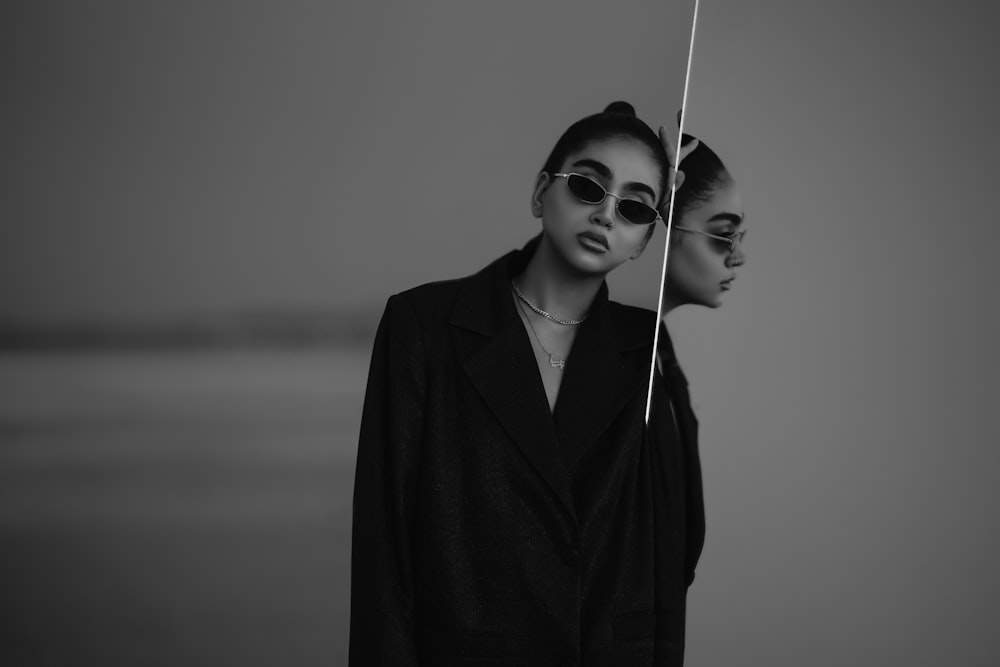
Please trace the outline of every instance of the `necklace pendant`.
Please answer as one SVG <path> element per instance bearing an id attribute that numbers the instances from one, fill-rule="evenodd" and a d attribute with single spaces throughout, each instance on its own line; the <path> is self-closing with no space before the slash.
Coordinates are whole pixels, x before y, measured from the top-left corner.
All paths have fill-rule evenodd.
<path id="1" fill-rule="evenodd" d="M 551 367 L 556 368 L 562 370 L 565 366 L 565 360 L 558 360 L 554 359 L 554 356 L 550 354 L 549 357 L 549 363 Z"/>

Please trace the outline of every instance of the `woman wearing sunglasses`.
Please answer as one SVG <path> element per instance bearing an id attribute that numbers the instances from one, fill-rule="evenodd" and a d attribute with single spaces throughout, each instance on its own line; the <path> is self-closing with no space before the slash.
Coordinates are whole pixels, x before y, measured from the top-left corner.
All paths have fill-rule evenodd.
<path id="1" fill-rule="evenodd" d="M 541 221 L 541 233 L 520 250 L 508 253 L 471 277 L 421 286 L 390 297 L 376 336 L 361 426 L 354 497 L 350 660 L 352 665 L 680 665 L 687 553 L 677 519 L 684 505 L 665 507 L 654 483 L 652 447 L 645 435 L 644 414 L 656 323 L 655 313 L 609 301 L 605 275 L 623 263 L 640 256 L 652 234 L 672 176 L 667 148 L 628 104 L 617 103 L 572 125 L 557 142 L 530 192 L 530 212 Z"/>
<path id="2" fill-rule="evenodd" d="M 676 540 L 660 531 L 656 532 L 654 552 L 683 557 L 684 589 L 691 584 L 704 541 L 705 523 L 700 464 L 697 444 L 698 422 L 691 408 L 686 379 L 678 364 L 666 325 L 666 315 L 681 305 L 692 304 L 714 308 L 721 305 L 723 295 L 732 285 L 736 270 L 745 260 L 741 244 L 746 232 L 742 228 L 744 217 L 740 195 L 730 174 L 717 155 L 705 144 L 685 134 L 681 153 L 684 157 L 683 186 L 674 195 L 672 229 L 657 340 L 657 355 L 647 434 L 652 447 L 654 487 L 663 494 L 661 503 L 676 509 L 668 514 L 672 524 L 682 537 L 683 553 L 677 551 Z M 670 622 L 658 613 L 656 621 L 658 635 L 671 634 Z M 657 586 L 678 586 L 677 579 L 657 580 Z M 675 611 L 683 616 L 683 604 L 675 606 Z M 666 599 L 681 600 L 679 591 Z M 683 630 L 677 639 L 683 651 Z"/>
<path id="3" fill-rule="evenodd" d="M 742 228 L 744 216 L 740 194 L 729 172 L 715 152 L 700 141 L 684 158 L 684 187 L 675 194 L 673 232 L 671 236 L 666 279 L 664 285 L 662 314 L 666 314 L 680 305 L 693 304 L 715 308 L 721 305 L 723 294 L 730 289 L 735 278 L 735 270 L 745 262 L 742 245 L 746 230 Z M 686 142 L 695 141 L 690 135 L 683 135 Z"/>

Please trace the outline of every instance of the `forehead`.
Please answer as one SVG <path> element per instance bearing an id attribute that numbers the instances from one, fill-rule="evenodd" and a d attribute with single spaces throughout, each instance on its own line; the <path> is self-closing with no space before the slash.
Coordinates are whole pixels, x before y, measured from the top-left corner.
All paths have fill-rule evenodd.
<path id="1" fill-rule="evenodd" d="M 659 198 L 661 174 L 659 166 L 646 146 L 635 140 L 623 137 L 617 137 L 603 140 L 593 141 L 582 148 L 568 155 L 562 166 L 563 170 L 570 169 L 574 163 L 582 159 L 595 160 L 607 166 L 611 172 L 611 186 L 617 186 L 627 183 L 641 183 L 647 185 Z"/>
<path id="2" fill-rule="evenodd" d="M 733 180 L 729 179 L 715 188 L 708 200 L 701 202 L 684 213 L 682 223 L 703 222 L 721 213 L 727 213 L 742 217 L 744 212 L 740 192 Z"/>

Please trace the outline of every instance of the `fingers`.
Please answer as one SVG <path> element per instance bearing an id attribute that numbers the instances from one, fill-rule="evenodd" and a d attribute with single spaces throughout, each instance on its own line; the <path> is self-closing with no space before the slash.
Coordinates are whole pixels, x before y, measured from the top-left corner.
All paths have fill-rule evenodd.
<path id="1" fill-rule="evenodd" d="M 659 132 L 659 137 L 667 155 L 671 168 L 675 167 L 677 163 L 677 153 L 664 128 L 660 125 Z"/>
<path id="2" fill-rule="evenodd" d="M 682 145 L 679 152 L 678 165 L 686 157 L 697 148 L 700 143 L 698 139 L 695 138 L 687 143 Z"/>
<path id="3" fill-rule="evenodd" d="M 685 144 L 681 144 L 680 151 L 676 150 L 664 128 L 661 126 L 658 133 L 661 142 L 666 152 L 669 164 L 668 183 L 668 187 L 672 190 L 680 189 L 685 179 L 685 174 L 679 167 L 685 158 L 700 145 L 699 139 L 693 138 Z M 678 110 L 677 115 L 678 126 L 682 119 L 682 110 Z"/>
<path id="4" fill-rule="evenodd" d="M 675 167 L 677 163 L 677 153 L 664 128 L 660 126 L 658 131 L 659 137 L 667 156 L 668 164 L 668 171 L 666 181 L 666 185 L 668 192 L 673 190 L 683 179 L 683 173 L 678 179 L 678 173 Z"/>
<path id="5" fill-rule="evenodd" d="M 679 158 L 676 164 L 678 164 L 699 145 L 698 139 L 693 138 L 685 144 L 683 141 L 683 134 L 679 139 L 681 145 Z M 678 128 L 681 129 L 682 127 L 683 109 L 678 109 L 676 117 Z"/>
<path id="6" fill-rule="evenodd" d="M 679 153 L 674 147 L 662 125 L 659 129 L 659 137 L 669 160 L 671 168 L 677 168 L 683 160 L 687 156 L 697 148 L 700 143 L 697 138 L 693 138 L 689 141 L 681 146 Z"/>

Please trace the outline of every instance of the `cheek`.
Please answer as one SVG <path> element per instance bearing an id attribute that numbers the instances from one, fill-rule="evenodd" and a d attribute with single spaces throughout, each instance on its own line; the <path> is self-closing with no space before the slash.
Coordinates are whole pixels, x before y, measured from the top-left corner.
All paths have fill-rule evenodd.
<path id="1" fill-rule="evenodd" d="M 647 232 L 646 228 L 634 225 L 627 225 L 625 222 L 615 226 L 613 233 L 617 238 L 617 244 L 621 249 L 623 254 L 630 255 L 636 251 L 641 246 L 645 239 Z"/>
<path id="2" fill-rule="evenodd" d="M 711 288 L 726 277 L 725 257 L 700 244 L 684 244 L 672 249 L 668 262 L 668 273 L 675 284 L 684 285 L 690 290 L 697 291 L 703 289 Z"/>
<path id="3" fill-rule="evenodd" d="M 706 280 L 721 281 L 727 272 L 725 264 L 726 259 L 724 255 L 709 247 L 705 244 L 699 244 L 698 252 L 694 253 L 693 263 L 697 268 L 698 275 Z"/>
<path id="4" fill-rule="evenodd" d="M 561 205 L 546 205 L 540 217 L 543 228 L 554 232 L 559 230 L 566 226 L 567 212 Z"/>

